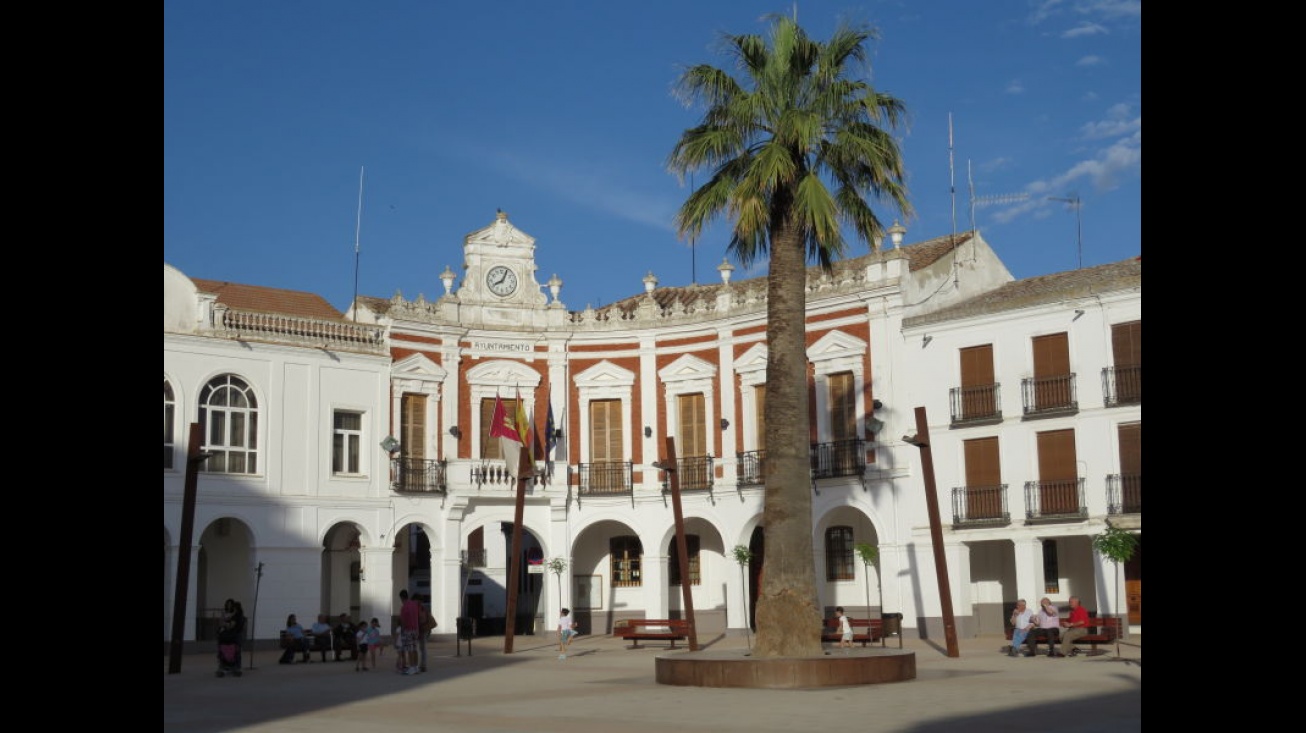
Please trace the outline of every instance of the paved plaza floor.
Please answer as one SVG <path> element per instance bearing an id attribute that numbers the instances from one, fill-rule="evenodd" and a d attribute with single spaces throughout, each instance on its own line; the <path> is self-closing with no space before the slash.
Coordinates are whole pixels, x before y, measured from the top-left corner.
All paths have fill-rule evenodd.
<path id="1" fill-rule="evenodd" d="M 559 660 L 552 634 L 515 636 L 512 654 L 503 654 L 503 637 L 482 637 L 456 647 L 451 637 L 428 644 L 428 672 L 407 677 L 394 672 L 394 650 L 387 650 L 376 670 L 357 672 L 349 661 L 280 665 L 275 649 L 246 652 L 242 677 L 216 678 L 216 646 L 211 642 L 186 642 L 180 673 L 170 675 L 167 649 L 164 658 L 164 733 L 262 732 L 266 733 L 732 733 L 906 732 L 1107 733 L 1141 731 L 1141 633 L 1097 656 L 1013 658 L 999 651 L 1007 643 L 1000 635 L 959 639 L 959 657 L 948 658 L 943 640 L 905 639 L 904 648 L 916 653 L 917 679 L 896 683 L 797 690 L 724 689 L 659 685 L 655 680 L 656 657 L 687 652 L 658 643 L 631 650 L 629 643 L 611 636 L 580 636 L 565 660 Z M 700 649 L 747 648 L 746 637 L 699 638 Z"/>

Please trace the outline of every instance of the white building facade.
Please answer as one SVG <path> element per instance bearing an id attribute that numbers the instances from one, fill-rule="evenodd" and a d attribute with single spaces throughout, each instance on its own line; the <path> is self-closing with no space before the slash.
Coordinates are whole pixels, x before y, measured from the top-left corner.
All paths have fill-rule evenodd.
<path id="1" fill-rule="evenodd" d="M 259 639 L 275 638 L 288 613 L 392 619 L 399 589 L 429 577 L 437 632 L 452 633 L 458 617 L 476 618 L 480 634 L 504 632 L 517 488 L 491 427 L 496 401 L 528 417 L 535 475 L 525 482 L 516 631 L 535 634 L 566 605 L 587 633 L 608 633 L 622 618 L 682 616 L 682 583 L 688 583 L 700 632 L 739 632 L 752 624 L 752 607 L 765 560 L 761 473 L 766 350 L 765 280 L 731 281 L 727 263 L 720 284 L 659 289 L 651 271 L 642 293 L 600 309 L 568 310 L 559 298 L 563 280 L 536 278 L 535 241 L 501 214 L 449 251 L 463 266 L 438 275 L 445 294 L 435 300 L 360 298 L 354 312 L 341 315 L 312 294 L 194 280 L 165 264 L 164 617 L 167 640 L 175 598 L 190 423 L 200 423 L 206 460 L 197 463 L 197 497 L 186 608 L 186 639 L 206 638 L 215 611 L 228 596 L 242 602 Z M 808 358 L 810 368 L 814 563 L 820 607 L 844 606 L 853 617 L 902 612 L 907 633 L 941 636 L 941 612 L 919 449 L 900 438 L 916 430 L 916 407 L 927 412 L 950 586 L 959 634 L 1002 632 L 1003 610 L 1020 597 L 1078 595 L 1090 610 L 1124 616 L 1126 588 L 1141 587 L 1141 566 L 1116 574 L 1092 552 L 1090 540 L 1111 518 L 1141 534 L 1141 472 L 1132 439 L 1141 435 L 1141 366 L 1113 350 L 1119 324 L 1141 323 L 1141 262 L 1051 275 L 1036 288 L 1021 288 L 978 234 L 968 233 L 900 246 L 901 230 L 890 248 L 808 272 Z M 688 577 L 680 577 L 668 473 L 652 464 L 665 459 L 671 438 L 688 545 Z M 863 543 L 879 549 L 877 562 L 863 565 L 854 548 Z M 1123 400 L 1116 386 L 1123 373 L 1138 379 Z"/>

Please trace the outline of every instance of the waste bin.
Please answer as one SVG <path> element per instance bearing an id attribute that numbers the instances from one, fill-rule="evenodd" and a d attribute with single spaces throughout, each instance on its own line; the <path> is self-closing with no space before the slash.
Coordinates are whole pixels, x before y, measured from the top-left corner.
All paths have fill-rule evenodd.
<path id="1" fill-rule="evenodd" d="M 902 613 L 882 613 L 883 630 L 883 634 L 887 637 L 891 635 L 896 635 L 898 639 L 900 648 L 902 648 L 902 626 L 901 626 L 903 615 Z"/>
<path id="2" fill-rule="evenodd" d="M 457 617 L 456 622 L 458 640 L 471 640 L 475 635 L 475 631 L 476 627 L 475 618 L 469 617 Z"/>

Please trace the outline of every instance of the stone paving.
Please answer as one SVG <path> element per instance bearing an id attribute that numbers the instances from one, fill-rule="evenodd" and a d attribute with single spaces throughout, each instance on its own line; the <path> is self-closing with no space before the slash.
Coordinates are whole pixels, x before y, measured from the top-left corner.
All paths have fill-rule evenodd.
<path id="1" fill-rule="evenodd" d="M 1112 733 L 1141 731 L 1141 633 L 1098 656 L 1013 658 L 1000 651 L 1006 642 L 1000 635 L 959 639 L 959 657 L 948 658 L 943 640 L 906 639 L 903 646 L 917 655 L 917 679 L 906 682 L 799 690 L 668 687 L 655 682 L 654 661 L 659 655 L 690 653 L 655 644 L 635 650 L 613 636 L 580 636 L 565 660 L 559 660 L 552 635 L 515 637 L 513 654 L 503 654 L 503 637 L 483 637 L 455 648 L 452 638 L 428 642 L 428 672 L 408 677 L 395 673 L 393 649 L 380 658 L 379 669 L 356 673 L 352 661 L 278 665 L 279 651 L 268 649 L 245 654 L 243 676 L 216 678 L 216 648 L 212 642 L 186 642 L 180 674 L 168 674 L 169 658 L 165 647 L 164 733 L 212 733 L 220 731 L 310 733 L 689 733 L 858 731 L 965 732 Z M 747 647 L 746 637 L 699 638 L 700 650 Z"/>

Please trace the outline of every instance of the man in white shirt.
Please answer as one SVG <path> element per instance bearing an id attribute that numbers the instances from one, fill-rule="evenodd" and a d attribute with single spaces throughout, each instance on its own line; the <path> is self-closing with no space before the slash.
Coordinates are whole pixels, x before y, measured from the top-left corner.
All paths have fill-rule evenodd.
<path id="1" fill-rule="evenodd" d="M 1040 608 L 1035 615 L 1034 622 L 1035 627 L 1029 634 L 1026 641 L 1031 657 L 1037 655 L 1037 645 L 1040 640 L 1048 644 L 1049 650 L 1048 656 L 1058 656 L 1056 652 L 1056 645 L 1060 637 L 1060 625 L 1059 612 L 1056 606 L 1052 605 L 1049 598 L 1045 597 L 1040 600 Z"/>
<path id="2" fill-rule="evenodd" d="M 1020 656 L 1020 649 L 1029 633 L 1033 628 L 1033 611 L 1027 607 L 1026 599 L 1018 599 L 1010 620 L 1013 629 L 1011 646 L 1009 652 L 1009 656 L 1016 657 Z"/>

